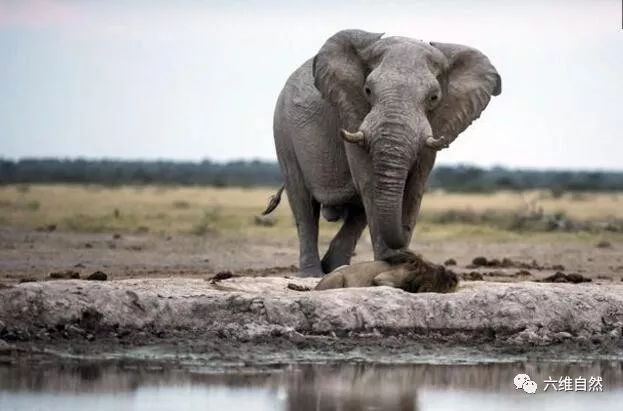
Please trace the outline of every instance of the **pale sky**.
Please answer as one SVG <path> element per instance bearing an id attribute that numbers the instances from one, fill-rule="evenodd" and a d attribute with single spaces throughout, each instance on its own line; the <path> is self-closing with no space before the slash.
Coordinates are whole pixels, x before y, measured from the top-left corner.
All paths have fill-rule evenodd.
<path id="1" fill-rule="evenodd" d="M 275 100 L 289 74 L 303 62 L 314 55 L 328 37 L 340 29 L 355 28 L 434 41 L 460 43 L 476 47 L 489 56 L 503 78 L 503 95 L 493 99 L 483 114 L 449 149 L 439 155 L 437 163 L 538 168 L 623 169 L 623 106 L 623 36 L 621 0 L 549 1 L 354 1 L 316 0 L 307 2 L 287 1 L 100 1 L 0 0 L 0 157 L 11 158 L 46 156 L 100 158 L 197 160 L 275 159 L 271 121 Z"/>

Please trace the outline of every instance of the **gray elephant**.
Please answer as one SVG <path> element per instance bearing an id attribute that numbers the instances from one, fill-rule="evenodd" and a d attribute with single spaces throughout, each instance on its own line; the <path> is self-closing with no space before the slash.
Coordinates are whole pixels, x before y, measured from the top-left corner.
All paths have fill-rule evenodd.
<path id="1" fill-rule="evenodd" d="M 412 236 L 426 183 L 438 150 L 447 146 L 479 116 L 492 97 L 501 93 L 501 78 L 487 57 L 475 49 L 461 45 L 420 41 L 403 37 L 390 37 L 358 30 L 343 30 L 329 38 L 314 58 L 307 61 L 289 77 L 277 101 L 274 117 L 274 139 L 288 197 L 296 222 L 300 246 L 300 270 L 303 276 L 319 276 L 349 262 L 363 229 L 369 224 L 375 260 L 386 259 L 406 248 Z M 318 225 L 320 210 L 328 221 L 344 220 L 321 261 L 318 249 Z M 272 200 L 272 209 L 278 202 L 278 198 Z"/>

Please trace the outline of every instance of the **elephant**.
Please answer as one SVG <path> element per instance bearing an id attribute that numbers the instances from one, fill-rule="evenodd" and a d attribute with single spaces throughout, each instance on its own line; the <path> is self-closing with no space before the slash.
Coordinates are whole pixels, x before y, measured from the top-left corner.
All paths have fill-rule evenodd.
<path id="1" fill-rule="evenodd" d="M 308 60 L 289 77 L 278 98 L 274 113 L 273 128 L 276 151 L 287 194 L 296 224 L 299 243 L 299 270 L 301 276 L 321 276 L 340 266 L 349 264 L 356 245 L 364 229 L 369 226 L 375 260 L 383 260 L 406 248 L 412 237 L 426 183 L 438 150 L 446 147 L 480 115 L 492 97 L 501 94 L 501 77 L 487 57 L 479 51 L 463 45 L 422 41 L 404 37 L 386 37 L 382 34 L 353 29 L 338 32 L 329 38 L 314 57 Z M 320 211 L 328 221 L 342 220 L 342 224 L 321 261 L 317 247 Z"/>

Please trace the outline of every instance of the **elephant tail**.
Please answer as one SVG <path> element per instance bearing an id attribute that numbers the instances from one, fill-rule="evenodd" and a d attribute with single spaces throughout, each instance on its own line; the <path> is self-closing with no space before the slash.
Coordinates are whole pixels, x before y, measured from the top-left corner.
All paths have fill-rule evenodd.
<path id="1" fill-rule="evenodd" d="M 277 192 L 270 197 L 268 204 L 266 208 L 262 213 L 262 215 L 266 215 L 271 213 L 280 204 L 281 198 L 282 193 L 286 185 L 282 185 L 277 191 Z"/>

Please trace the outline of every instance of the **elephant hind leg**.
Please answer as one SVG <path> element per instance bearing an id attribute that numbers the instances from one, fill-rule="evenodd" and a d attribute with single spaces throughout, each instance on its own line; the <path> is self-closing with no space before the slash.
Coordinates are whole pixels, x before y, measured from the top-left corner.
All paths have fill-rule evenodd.
<path id="1" fill-rule="evenodd" d="M 307 277 L 318 277 L 323 275 L 318 250 L 318 233 L 319 227 L 320 205 L 313 197 L 305 185 L 300 168 L 297 163 L 282 163 L 284 168 L 285 186 L 289 203 L 293 213 L 296 224 L 299 241 L 299 270 L 302 276 Z"/>
<path id="2" fill-rule="evenodd" d="M 342 226 L 336 235 L 332 240 L 329 247 L 322 260 L 322 269 L 326 274 L 341 266 L 350 264 L 351 258 L 357 243 L 361 235 L 367 224 L 365 211 L 360 207 L 350 207 L 345 210 L 345 218 Z"/>

